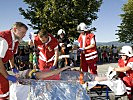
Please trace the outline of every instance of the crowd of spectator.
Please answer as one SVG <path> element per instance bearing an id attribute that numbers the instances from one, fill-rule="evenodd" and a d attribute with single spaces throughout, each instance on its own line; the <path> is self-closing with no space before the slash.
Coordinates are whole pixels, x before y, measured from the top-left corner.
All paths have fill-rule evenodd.
<path id="1" fill-rule="evenodd" d="M 17 54 L 16 53 L 14 58 L 15 62 L 16 66 L 17 64 L 18 69 L 22 71 L 22 70 L 29 69 L 34 69 L 38 68 L 37 66 L 35 67 L 33 63 L 34 55 L 34 51 L 36 54 L 38 58 L 38 50 L 33 47 L 27 46 L 19 46 Z M 111 45 L 113 46 L 98 46 L 97 49 L 98 53 L 98 57 L 99 59 L 97 63 L 100 64 L 106 63 L 110 63 L 117 62 L 119 57 L 118 55 L 119 49 L 118 47 Z M 79 47 L 78 46 L 74 44 L 74 45 L 69 46 L 68 49 L 69 53 L 68 53 L 70 57 L 69 60 L 70 64 L 68 65 L 73 66 L 78 66 L 76 67 L 80 66 L 80 52 L 78 50 Z M 7 70 L 10 70 L 10 67 L 8 62 L 6 65 L 5 63 Z M 60 64 L 59 62 L 58 64 Z"/>
<path id="2" fill-rule="evenodd" d="M 97 47 L 98 55 L 98 64 L 109 63 L 117 62 L 119 58 L 118 54 L 119 50 L 119 48 L 113 45 L 111 46 L 101 46 Z"/>

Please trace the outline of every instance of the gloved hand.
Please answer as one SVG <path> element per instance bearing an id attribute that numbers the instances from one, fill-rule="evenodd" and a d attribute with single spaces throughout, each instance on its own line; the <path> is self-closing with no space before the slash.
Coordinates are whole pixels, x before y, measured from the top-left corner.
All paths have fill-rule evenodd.
<path id="1" fill-rule="evenodd" d="M 7 77 L 8 80 L 13 82 L 13 83 L 17 82 L 17 78 L 15 76 L 9 75 Z"/>
<path id="2" fill-rule="evenodd" d="M 110 81 L 111 80 L 116 77 L 117 77 L 117 72 L 112 70 L 114 70 L 114 68 L 110 66 L 108 68 L 107 77 Z"/>
<path id="3" fill-rule="evenodd" d="M 53 66 L 49 69 L 52 70 L 56 69 L 56 66 Z"/>
<path id="4" fill-rule="evenodd" d="M 19 69 L 18 71 L 17 68 L 14 67 L 12 70 L 13 73 L 15 74 L 19 73 Z"/>
<path id="5" fill-rule="evenodd" d="M 86 49 L 82 48 L 77 49 L 80 51 L 84 51 Z"/>

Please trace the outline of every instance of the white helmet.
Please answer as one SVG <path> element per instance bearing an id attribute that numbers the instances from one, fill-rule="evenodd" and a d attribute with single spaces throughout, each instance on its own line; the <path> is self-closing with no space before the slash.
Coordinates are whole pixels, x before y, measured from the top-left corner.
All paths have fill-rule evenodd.
<path id="1" fill-rule="evenodd" d="M 84 23 L 80 23 L 77 27 L 77 31 L 81 32 L 82 31 L 88 31 L 88 28 L 86 24 Z"/>
<path id="2" fill-rule="evenodd" d="M 133 51 L 131 46 L 123 46 L 121 50 L 120 51 L 119 55 L 125 55 L 129 57 L 132 57 L 133 55 Z"/>
<path id="3" fill-rule="evenodd" d="M 61 30 L 58 30 L 58 35 L 61 35 L 62 33 L 65 34 L 65 31 L 63 29 L 59 29 Z"/>

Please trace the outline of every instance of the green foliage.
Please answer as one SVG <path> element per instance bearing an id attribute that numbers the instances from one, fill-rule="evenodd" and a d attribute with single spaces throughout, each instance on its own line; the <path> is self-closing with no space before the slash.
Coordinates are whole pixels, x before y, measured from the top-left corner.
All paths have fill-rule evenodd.
<path id="1" fill-rule="evenodd" d="M 121 26 L 117 26 L 119 27 L 118 33 L 116 35 L 120 36 L 119 37 L 119 41 L 122 42 L 133 43 L 133 0 L 128 0 L 127 4 L 124 4 L 124 5 L 122 9 L 124 12 L 125 13 L 120 15 L 122 19 L 122 21 L 120 25 Z"/>
<path id="2" fill-rule="evenodd" d="M 29 24 L 33 29 L 37 29 L 38 30 L 42 28 L 44 28 L 50 32 L 51 33 L 55 35 L 56 35 L 58 30 L 62 28 L 63 29 L 65 30 L 68 36 L 74 39 L 75 38 L 79 35 L 76 30 L 78 24 L 82 22 L 85 22 L 88 26 L 92 24 L 92 21 L 97 19 L 98 18 L 96 13 L 99 11 L 99 7 L 101 6 L 102 2 L 102 0 L 23 0 L 27 5 L 28 3 L 28 9 L 19 8 L 19 9 L 21 13 L 25 18 L 26 19 L 30 20 L 31 23 Z"/>

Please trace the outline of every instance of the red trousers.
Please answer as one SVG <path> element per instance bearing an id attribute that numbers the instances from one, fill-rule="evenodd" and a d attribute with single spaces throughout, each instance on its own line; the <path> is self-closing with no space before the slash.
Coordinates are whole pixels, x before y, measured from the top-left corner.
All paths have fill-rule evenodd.
<path id="1" fill-rule="evenodd" d="M 5 100 L 8 96 L 9 98 L 9 82 L 4 76 L 0 74 L 0 100 Z"/>
<path id="2" fill-rule="evenodd" d="M 127 97 L 128 95 L 129 100 L 132 100 L 133 96 L 133 78 L 131 77 L 126 76 L 124 77 L 123 78 L 123 82 L 125 83 L 127 92 Z"/>
<path id="3" fill-rule="evenodd" d="M 96 61 L 91 60 L 93 61 L 87 61 L 85 58 L 85 54 L 81 54 L 80 63 L 81 63 L 81 67 L 83 72 L 88 72 L 88 67 L 89 69 L 91 74 L 97 74 L 97 66 Z"/>

